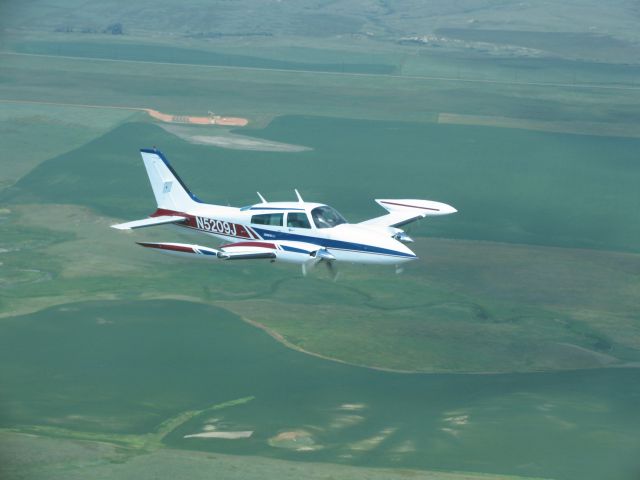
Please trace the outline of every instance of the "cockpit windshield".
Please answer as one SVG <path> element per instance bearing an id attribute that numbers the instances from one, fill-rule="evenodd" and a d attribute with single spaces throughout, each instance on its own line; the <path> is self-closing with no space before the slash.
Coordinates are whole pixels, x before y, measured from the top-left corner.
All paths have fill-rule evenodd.
<path id="1" fill-rule="evenodd" d="M 321 206 L 315 208 L 311 211 L 311 215 L 316 226 L 316 227 L 320 229 L 325 228 L 331 228 L 341 224 L 347 223 L 345 219 L 333 208 L 329 206 Z"/>

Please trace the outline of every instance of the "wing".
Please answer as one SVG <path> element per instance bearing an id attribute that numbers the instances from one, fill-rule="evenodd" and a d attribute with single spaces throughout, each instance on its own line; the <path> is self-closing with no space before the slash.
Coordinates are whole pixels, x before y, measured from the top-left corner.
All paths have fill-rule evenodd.
<path id="1" fill-rule="evenodd" d="M 174 216 L 164 215 L 162 216 L 157 216 L 128 222 L 119 224 L 112 225 L 111 227 L 116 229 L 125 230 L 133 229 L 152 226 L 159 225 L 184 222 L 188 218 L 181 216 Z"/>
<path id="2" fill-rule="evenodd" d="M 218 258 L 225 260 L 254 259 L 272 259 L 276 258 L 276 251 L 278 248 L 276 243 L 256 241 L 246 241 L 244 242 L 238 242 L 222 245 L 218 254 Z"/>
<path id="3" fill-rule="evenodd" d="M 240 242 L 224 245 L 218 249 L 191 244 L 160 242 L 136 242 L 141 246 L 161 252 L 177 256 L 208 260 L 228 260 L 251 259 L 272 259 L 276 257 L 275 251 L 277 248 L 274 244 L 267 242 Z"/>
<path id="4" fill-rule="evenodd" d="M 361 222 L 360 225 L 373 226 L 398 227 L 429 216 L 437 216 L 450 214 L 458 212 L 455 208 L 449 205 L 442 203 L 433 201 L 416 199 L 376 199 L 375 201 L 389 212 L 385 215 Z"/>

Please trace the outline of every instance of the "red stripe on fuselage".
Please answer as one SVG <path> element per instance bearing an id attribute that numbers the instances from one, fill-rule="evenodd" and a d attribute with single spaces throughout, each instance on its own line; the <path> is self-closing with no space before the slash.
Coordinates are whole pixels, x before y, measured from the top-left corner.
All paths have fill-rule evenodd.
<path id="1" fill-rule="evenodd" d="M 252 237 L 258 240 L 262 239 L 261 238 L 255 231 L 253 228 L 249 227 L 247 227 L 247 230 Z"/>
<path id="2" fill-rule="evenodd" d="M 177 225 L 182 226 L 186 226 L 196 228 L 196 223 L 195 216 L 184 212 L 158 208 L 154 213 L 150 215 L 151 217 L 162 216 L 181 216 L 186 217 L 185 221 L 181 223 L 177 223 Z"/>
<path id="3" fill-rule="evenodd" d="M 245 227 L 244 225 L 223 220 L 218 220 L 208 217 L 200 217 L 216 222 L 220 221 L 233 226 L 235 231 L 235 235 L 231 234 L 231 228 L 229 232 L 212 229 L 208 229 L 199 228 L 196 216 L 183 212 L 159 208 L 152 214 L 149 216 L 153 217 L 169 215 L 170 216 L 174 215 L 187 217 L 185 221 L 175 225 L 191 228 L 203 232 L 216 234 L 222 236 L 250 239 L 259 238 L 250 231 L 249 227 Z"/>

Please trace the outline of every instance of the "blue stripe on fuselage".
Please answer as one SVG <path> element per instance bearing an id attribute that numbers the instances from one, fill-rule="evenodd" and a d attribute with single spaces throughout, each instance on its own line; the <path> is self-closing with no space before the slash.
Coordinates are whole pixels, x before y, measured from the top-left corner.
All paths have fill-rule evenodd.
<path id="1" fill-rule="evenodd" d="M 257 232 L 262 237 L 269 240 L 283 240 L 296 241 L 316 244 L 322 247 L 354 251 L 361 253 L 381 254 L 409 258 L 415 258 L 416 256 L 412 254 L 363 244 L 308 236 L 268 230 L 266 230 L 252 226 L 253 230 Z"/>
<path id="2" fill-rule="evenodd" d="M 312 253 L 310 251 L 299 248 L 293 247 L 286 245 L 280 245 L 283 250 L 296 253 L 308 254 Z"/>

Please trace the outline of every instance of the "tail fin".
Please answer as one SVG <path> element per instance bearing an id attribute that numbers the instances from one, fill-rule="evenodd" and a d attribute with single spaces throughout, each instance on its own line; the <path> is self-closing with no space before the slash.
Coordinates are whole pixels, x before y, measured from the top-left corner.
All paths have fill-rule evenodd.
<path id="1" fill-rule="evenodd" d="M 186 186 L 161 152 L 155 149 L 141 149 L 141 153 L 145 166 L 157 204 L 158 208 L 179 211 L 184 211 L 195 202 L 202 203 Z"/>

